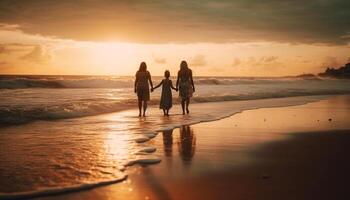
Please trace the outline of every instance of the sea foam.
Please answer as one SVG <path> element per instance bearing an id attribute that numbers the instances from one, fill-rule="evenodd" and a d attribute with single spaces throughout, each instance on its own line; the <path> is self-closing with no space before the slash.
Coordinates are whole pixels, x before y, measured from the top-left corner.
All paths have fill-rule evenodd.
<path id="1" fill-rule="evenodd" d="M 92 189 L 98 187 L 111 184 L 117 183 L 122 181 L 126 179 L 127 175 L 125 174 L 120 177 L 115 179 L 97 182 L 90 183 L 86 183 L 75 185 L 68 186 L 64 187 L 57 187 L 43 188 L 33 191 L 24 192 L 4 193 L 0 193 L 0 199 L 22 199 L 37 198 L 47 196 L 57 195 L 62 194 L 79 191 Z"/>

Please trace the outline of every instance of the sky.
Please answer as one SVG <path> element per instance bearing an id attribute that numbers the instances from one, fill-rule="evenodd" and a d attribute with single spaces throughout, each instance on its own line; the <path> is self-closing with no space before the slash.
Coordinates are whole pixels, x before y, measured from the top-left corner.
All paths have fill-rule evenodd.
<path id="1" fill-rule="evenodd" d="M 186 60 L 196 76 L 285 76 L 320 72 L 329 67 L 338 67 L 350 61 L 350 0 L 344 0 L 216 0 L 198 0 L 194 1 L 184 0 L 62 0 L 58 1 L 36 0 L 0 0 L 0 74 L 47 74 L 102 75 L 134 75 L 141 61 L 145 61 L 152 75 L 162 75 L 167 68 L 172 74 L 176 73 L 182 60 Z"/>

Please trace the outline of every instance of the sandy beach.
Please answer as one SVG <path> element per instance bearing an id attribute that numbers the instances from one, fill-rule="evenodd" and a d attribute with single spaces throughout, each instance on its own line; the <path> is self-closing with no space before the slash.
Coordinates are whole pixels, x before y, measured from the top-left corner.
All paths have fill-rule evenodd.
<path id="1" fill-rule="evenodd" d="M 157 148 L 156 154 L 162 158 L 161 163 L 153 165 L 135 165 L 127 169 L 128 177 L 124 182 L 79 192 L 44 198 L 49 200 L 54 199 L 346 199 L 350 197 L 346 184 L 350 177 L 349 169 L 350 165 L 347 154 L 350 150 L 350 96 L 335 96 L 321 101 L 295 106 L 249 110 L 221 120 L 182 127 L 161 132 L 153 140 L 148 141 Z"/>

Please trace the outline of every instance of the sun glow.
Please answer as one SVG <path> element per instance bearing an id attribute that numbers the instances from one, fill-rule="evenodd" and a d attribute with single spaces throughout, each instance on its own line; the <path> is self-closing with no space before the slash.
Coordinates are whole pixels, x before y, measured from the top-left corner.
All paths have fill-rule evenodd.
<path id="1" fill-rule="evenodd" d="M 299 44 L 295 45 L 284 43 L 269 42 L 213 43 L 146 43 L 117 42 L 79 41 L 40 36 L 34 36 L 17 30 L 5 31 L 0 31 L 0 42 L 5 38 L 4 44 L 0 48 L 0 69 L 0 73 L 13 74 L 61 74 L 94 75 L 133 76 L 137 70 L 140 62 L 145 61 L 152 75 L 163 75 L 165 69 L 170 70 L 173 75 L 178 71 L 181 60 L 186 60 L 194 72 L 194 76 L 277 76 L 296 75 L 304 73 L 318 73 L 322 71 L 328 66 L 339 66 L 348 61 L 349 46 L 326 46 Z M 18 35 L 22 44 L 16 43 L 13 37 Z M 331 53 L 338 56 L 332 58 Z"/>
<path id="2" fill-rule="evenodd" d="M 89 61 L 85 64 L 89 65 L 97 71 L 102 71 L 106 74 L 110 73 L 110 75 L 117 74 L 115 75 L 121 74 L 125 74 L 129 71 L 124 67 L 129 65 L 131 57 L 136 57 L 135 52 L 137 52 L 135 46 L 130 44 L 124 43 L 109 42 L 107 43 L 94 43 L 82 44 L 81 46 L 86 52 L 85 59 Z"/>

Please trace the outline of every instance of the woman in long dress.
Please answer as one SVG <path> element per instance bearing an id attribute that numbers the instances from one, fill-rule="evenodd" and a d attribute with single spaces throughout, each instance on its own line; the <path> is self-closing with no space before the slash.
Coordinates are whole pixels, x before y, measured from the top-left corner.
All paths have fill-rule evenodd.
<path id="1" fill-rule="evenodd" d="M 176 88 L 180 89 L 179 90 L 179 95 L 181 99 L 181 103 L 183 114 L 185 114 L 185 108 L 187 115 L 189 112 L 189 107 L 190 99 L 192 96 L 193 92 L 195 92 L 195 88 L 193 79 L 192 70 L 190 69 L 189 68 L 186 61 L 182 61 L 180 65 L 180 69 L 178 72 L 178 74 L 176 84 Z"/>
<path id="2" fill-rule="evenodd" d="M 141 62 L 139 69 L 136 74 L 135 77 L 136 77 L 135 81 L 134 88 L 135 93 L 137 93 L 138 101 L 139 113 L 139 117 L 141 117 L 141 111 L 143 107 L 143 114 L 144 118 L 146 116 L 147 102 L 148 101 L 150 100 L 150 94 L 149 83 L 152 89 L 153 88 L 153 84 L 151 79 L 151 75 L 149 71 L 147 71 L 147 66 L 145 62 Z"/>

